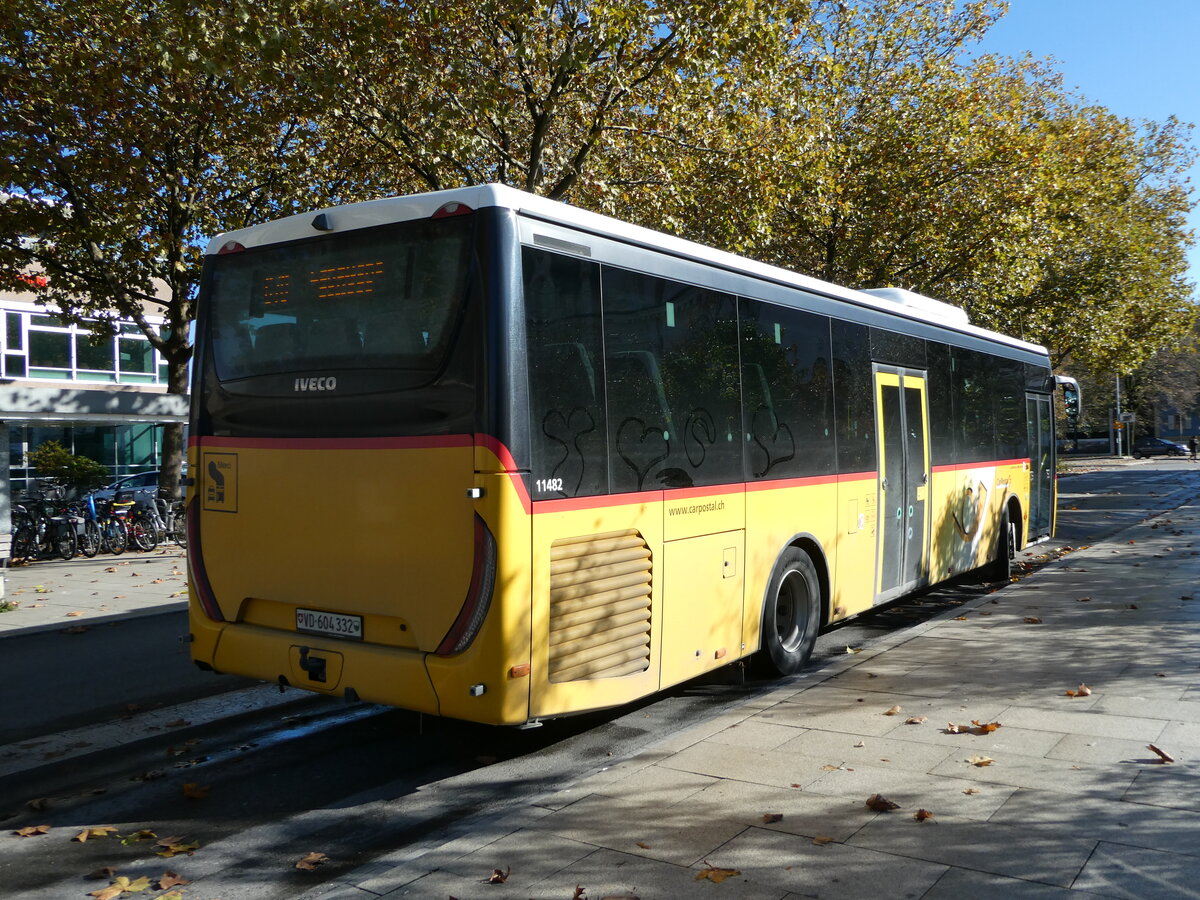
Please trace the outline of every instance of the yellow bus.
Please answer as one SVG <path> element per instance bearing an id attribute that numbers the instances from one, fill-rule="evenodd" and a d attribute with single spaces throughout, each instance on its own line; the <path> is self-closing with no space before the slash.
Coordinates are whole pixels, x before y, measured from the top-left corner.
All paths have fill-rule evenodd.
<path id="1" fill-rule="evenodd" d="M 1051 535 L 1054 523 L 1054 378 L 1044 348 L 973 327 L 959 309 L 905 291 L 853 291 L 501 186 L 488 185 L 331 208 L 221 235 L 208 248 L 199 308 L 188 462 L 194 478 L 188 504 L 191 650 L 201 667 L 443 716 L 510 726 L 625 703 L 755 654 L 769 672 L 793 674 L 806 663 L 819 629 L 984 565 L 1003 578 L 1014 550 Z"/>

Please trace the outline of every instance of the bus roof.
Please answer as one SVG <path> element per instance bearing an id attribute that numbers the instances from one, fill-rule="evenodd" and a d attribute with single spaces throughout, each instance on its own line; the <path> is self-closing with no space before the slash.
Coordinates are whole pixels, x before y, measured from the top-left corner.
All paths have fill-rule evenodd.
<path id="1" fill-rule="evenodd" d="M 303 239 L 324 231 L 343 231 L 430 217 L 449 204 L 460 203 L 474 210 L 497 207 L 570 228 L 664 252 L 674 256 L 806 290 L 858 305 L 1045 355 L 1045 347 L 972 325 L 963 309 L 901 288 L 855 290 L 629 223 L 500 184 L 489 184 L 397 197 L 392 197 L 315 210 L 218 235 L 209 242 L 205 255 L 216 255 L 230 242 L 248 248 Z"/>

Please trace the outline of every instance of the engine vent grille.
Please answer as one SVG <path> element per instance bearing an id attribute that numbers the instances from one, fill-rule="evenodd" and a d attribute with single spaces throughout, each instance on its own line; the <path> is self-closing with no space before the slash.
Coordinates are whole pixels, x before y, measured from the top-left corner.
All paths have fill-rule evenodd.
<path id="1" fill-rule="evenodd" d="M 549 638 L 549 673 L 552 683 L 615 677 L 647 670 L 650 656 L 652 559 L 648 545 L 636 530 L 628 530 L 557 540 L 551 547 Z"/>

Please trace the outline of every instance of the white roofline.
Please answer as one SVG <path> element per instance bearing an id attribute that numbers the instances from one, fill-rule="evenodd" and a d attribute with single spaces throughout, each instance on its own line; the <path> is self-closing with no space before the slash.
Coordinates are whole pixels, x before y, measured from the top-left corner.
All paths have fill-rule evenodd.
<path id="1" fill-rule="evenodd" d="M 489 184 L 400 197 L 393 197 L 316 210 L 219 235 L 210 241 L 205 254 L 214 255 L 231 240 L 248 247 L 301 239 L 319 234 L 312 223 L 322 213 L 336 232 L 414 219 L 428 218 L 448 202 L 460 202 L 474 209 L 500 207 L 562 225 L 660 250 L 677 256 L 840 299 L 861 306 L 1045 355 L 1045 347 L 940 315 L 927 309 L 827 282 L 783 268 L 767 264 L 499 184 Z M 942 301 L 924 298 L 937 305 Z"/>

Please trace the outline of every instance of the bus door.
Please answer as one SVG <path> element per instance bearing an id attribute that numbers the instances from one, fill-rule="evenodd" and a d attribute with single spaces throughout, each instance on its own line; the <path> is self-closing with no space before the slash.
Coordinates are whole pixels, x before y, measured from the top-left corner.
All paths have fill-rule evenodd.
<path id="1" fill-rule="evenodd" d="M 1027 430 L 1031 465 L 1028 534 L 1028 540 L 1032 541 L 1050 535 L 1054 496 L 1054 465 L 1051 398 L 1046 395 L 1026 394 Z"/>
<path id="2" fill-rule="evenodd" d="M 875 603 L 883 603 L 914 589 L 925 580 L 929 523 L 927 508 L 929 493 L 930 467 L 925 372 L 876 365 L 875 380 L 879 470 L 878 533 Z"/>

